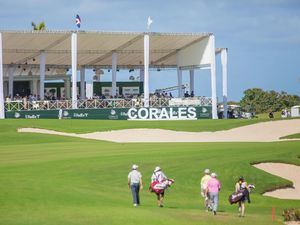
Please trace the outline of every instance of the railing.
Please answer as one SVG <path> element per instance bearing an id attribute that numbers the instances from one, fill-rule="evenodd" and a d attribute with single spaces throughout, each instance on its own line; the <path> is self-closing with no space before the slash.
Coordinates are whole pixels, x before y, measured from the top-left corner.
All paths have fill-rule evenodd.
<path id="1" fill-rule="evenodd" d="M 72 109 L 72 100 L 59 100 L 29 101 L 25 101 L 19 100 L 17 101 L 9 101 L 5 102 L 5 110 L 8 111 L 34 110 L 41 110 L 64 109 Z M 90 99 L 88 100 L 77 100 L 77 108 L 84 109 L 114 108 L 130 108 L 134 107 L 136 108 L 143 107 L 144 103 L 142 99 Z M 149 107 L 157 107 L 180 106 L 206 106 L 211 105 L 211 98 L 205 97 L 195 97 L 193 98 L 178 98 L 174 99 L 164 98 L 151 98 L 149 102 Z"/>

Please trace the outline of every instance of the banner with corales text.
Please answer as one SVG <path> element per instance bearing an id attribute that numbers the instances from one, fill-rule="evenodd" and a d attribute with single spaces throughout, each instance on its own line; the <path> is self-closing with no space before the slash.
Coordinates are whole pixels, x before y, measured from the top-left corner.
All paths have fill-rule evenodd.
<path id="1" fill-rule="evenodd" d="M 184 107 L 166 107 L 124 108 L 116 108 L 94 109 L 71 109 L 49 110 L 33 110 L 9 111 L 5 113 L 5 118 L 10 118 L 41 119 L 90 119 L 113 120 L 188 120 L 207 119 L 212 117 L 212 113 L 211 106 L 192 106 L 188 107 L 182 106 Z"/>

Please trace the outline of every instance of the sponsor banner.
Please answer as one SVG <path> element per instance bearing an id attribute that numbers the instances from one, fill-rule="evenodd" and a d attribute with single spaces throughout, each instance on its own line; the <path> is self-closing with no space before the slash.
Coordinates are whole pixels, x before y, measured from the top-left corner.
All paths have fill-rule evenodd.
<path id="1" fill-rule="evenodd" d="M 29 111 L 15 111 L 5 112 L 5 117 L 8 118 L 13 118 L 20 119 L 18 118 L 27 119 L 39 119 L 54 118 L 58 118 L 58 110 L 31 110 Z"/>
<path id="2" fill-rule="evenodd" d="M 114 120 L 194 120 L 204 118 L 212 118 L 211 108 L 210 106 L 190 107 L 186 107 L 175 107 L 143 108 L 117 108 L 95 109 L 76 109 L 44 110 L 18 111 L 14 111 L 6 112 L 6 118 L 14 118 L 37 119 L 44 119 L 48 118 L 59 119 L 91 119 Z"/>

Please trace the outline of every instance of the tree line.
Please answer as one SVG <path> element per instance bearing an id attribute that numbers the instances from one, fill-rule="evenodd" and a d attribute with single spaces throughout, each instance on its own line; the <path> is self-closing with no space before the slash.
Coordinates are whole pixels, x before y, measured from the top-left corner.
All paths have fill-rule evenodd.
<path id="1" fill-rule="evenodd" d="M 259 88 L 251 88 L 253 89 L 248 89 L 244 91 L 244 97 L 240 100 L 240 105 L 242 109 L 248 112 L 262 113 L 271 112 L 275 112 L 280 111 L 286 108 L 290 109 L 289 108 L 296 105 L 300 105 L 300 96 L 296 95 L 291 95 L 285 92 L 281 91 L 282 92 L 277 92 L 273 90 L 269 91 L 265 91 Z"/>

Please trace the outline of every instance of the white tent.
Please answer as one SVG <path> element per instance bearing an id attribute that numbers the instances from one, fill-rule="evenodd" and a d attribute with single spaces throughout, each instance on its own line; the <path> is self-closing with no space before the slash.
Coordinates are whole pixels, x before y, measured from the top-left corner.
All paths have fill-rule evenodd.
<path id="1" fill-rule="evenodd" d="M 202 67 L 210 67 L 211 71 L 212 103 L 213 119 L 217 118 L 216 78 L 215 65 L 215 41 L 213 33 L 156 33 L 152 32 L 148 33 L 120 32 L 91 32 L 81 31 L 77 32 L 67 31 L 0 31 L 0 118 L 4 118 L 3 95 L 3 76 L 10 76 L 9 85 L 11 93 L 13 79 L 12 68 L 16 68 L 25 65 L 30 67 L 39 69 L 40 83 L 40 92 L 41 98 L 43 97 L 45 73 L 46 68 L 62 68 L 60 69 L 72 68 L 72 77 L 74 108 L 76 108 L 75 99 L 77 98 L 76 87 L 76 72 L 79 68 L 81 72 L 81 79 L 84 79 L 84 68 L 112 68 L 112 89 L 116 90 L 116 70 L 120 68 L 127 68 L 131 69 L 139 68 L 144 70 L 144 96 L 146 103 L 149 98 L 148 68 L 177 68 L 178 86 L 182 85 L 182 70 L 190 70 L 191 84 L 193 81 L 193 70 Z M 177 96 L 182 97 L 181 89 L 179 87 Z"/>

